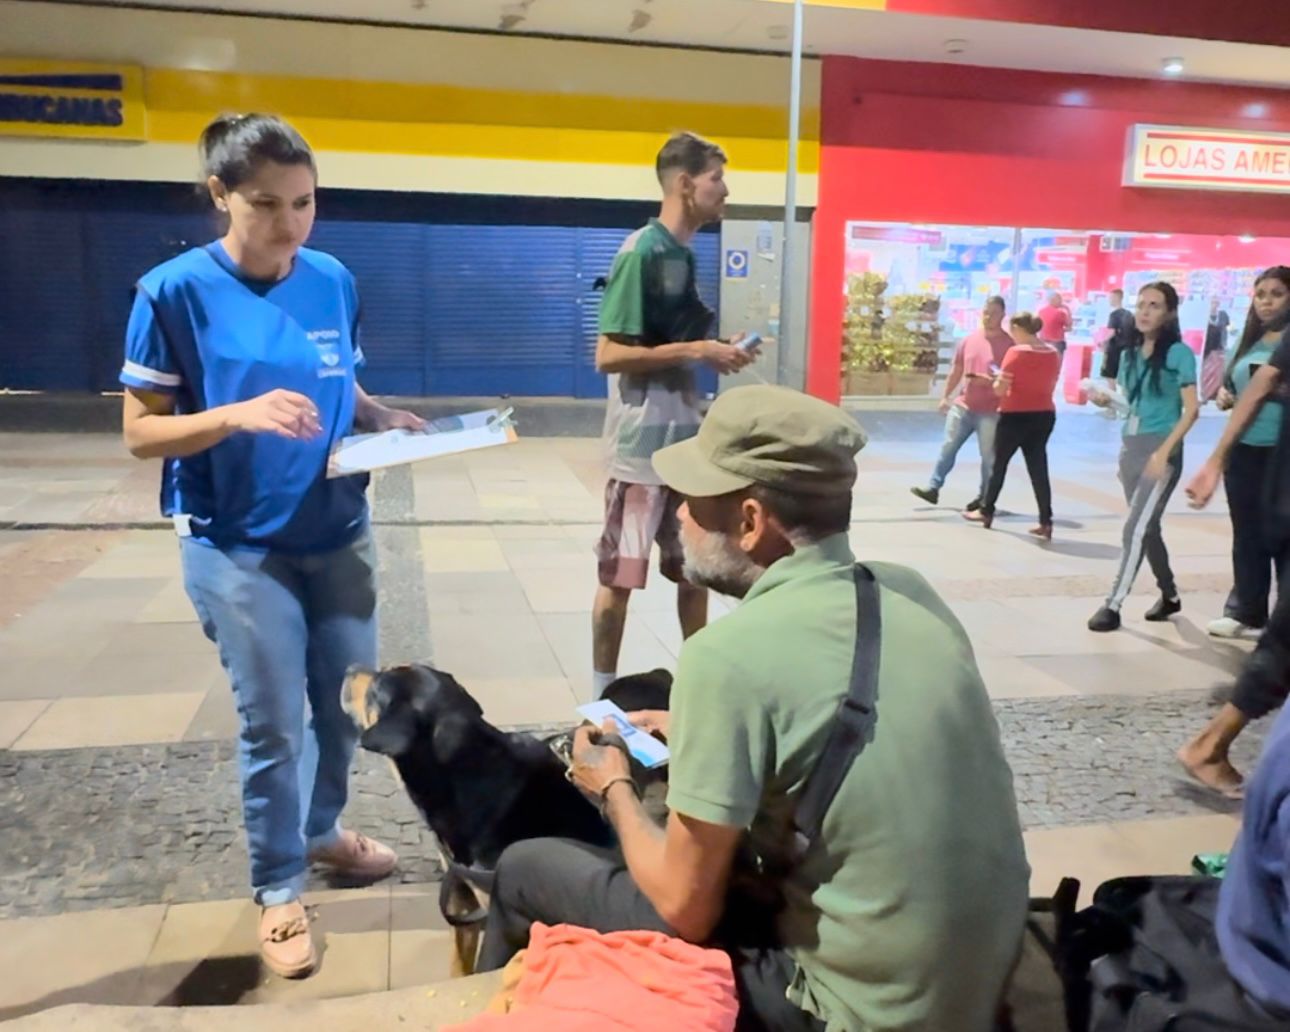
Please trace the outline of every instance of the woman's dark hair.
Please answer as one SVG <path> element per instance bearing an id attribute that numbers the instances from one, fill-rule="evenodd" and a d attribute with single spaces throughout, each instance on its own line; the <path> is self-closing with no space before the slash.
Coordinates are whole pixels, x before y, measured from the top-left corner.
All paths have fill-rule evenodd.
<path id="1" fill-rule="evenodd" d="M 1162 371 L 1165 367 L 1168 353 L 1174 344 L 1182 342 L 1182 334 L 1178 316 L 1180 301 L 1177 291 L 1170 283 L 1163 281 L 1155 281 L 1140 288 L 1139 296 L 1149 290 L 1155 290 L 1164 296 L 1167 310 L 1170 315 L 1159 331 L 1151 356 L 1147 360 L 1147 370 L 1150 374 L 1152 390 L 1158 393 L 1160 389 L 1160 379 Z M 1134 324 L 1129 347 L 1138 351 L 1139 356 L 1146 337 Z"/>
<path id="2" fill-rule="evenodd" d="M 203 181 L 214 175 L 230 191 L 253 177 L 262 165 L 269 162 L 281 165 L 305 165 L 316 174 L 316 167 L 312 150 L 299 133 L 285 121 L 274 115 L 252 114 L 226 114 L 219 116 L 204 129 L 200 137 L 199 148 L 203 163 Z"/>
<path id="3" fill-rule="evenodd" d="M 1269 330 L 1278 327 L 1265 325 L 1258 316 L 1253 304 L 1251 304 L 1241 339 L 1229 367 L 1246 354 L 1264 335 Z M 1260 283 L 1269 279 L 1277 279 L 1290 290 L 1290 267 L 1281 265 L 1269 268 L 1260 274 L 1254 284 L 1256 290 Z"/>
<path id="4" fill-rule="evenodd" d="M 1037 335 L 1042 328 L 1043 324 L 1042 320 L 1037 316 L 1029 312 L 1023 312 L 1011 317 L 1010 324 L 1013 328 L 1018 328 L 1033 335 Z"/>

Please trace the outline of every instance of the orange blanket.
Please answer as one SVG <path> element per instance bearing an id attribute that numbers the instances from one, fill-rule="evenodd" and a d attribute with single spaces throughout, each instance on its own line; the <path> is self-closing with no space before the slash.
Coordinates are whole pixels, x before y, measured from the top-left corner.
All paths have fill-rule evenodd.
<path id="1" fill-rule="evenodd" d="M 656 1032 L 660 1029 L 732 1032 L 738 1008 L 730 959 L 724 952 L 699 947 L 656 932 L 635 931 L 603 934 L 570 925 L 546 926 L 537 922 L 532 928 L 529 947 L 522 955 L 522 972 L 512 995 L 508 1014 L 488 1014 L 453 1028 L 453 1032 L 607 1032 Z"/>

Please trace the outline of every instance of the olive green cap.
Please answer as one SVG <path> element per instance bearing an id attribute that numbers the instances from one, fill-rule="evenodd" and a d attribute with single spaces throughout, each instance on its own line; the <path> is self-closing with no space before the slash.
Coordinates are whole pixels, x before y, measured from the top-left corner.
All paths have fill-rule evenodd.
<path id="1" fill-rule="evenodd" d="M 866 445 L 867 435 L 851 416 L 838 407 L 790 388 L 753 384 L 724 391 L 712 405 L 695 437 L 659 450 L 653 457 L 653 468 L 668 486 L 689 497 L 714 497 L 758 485 L 807 496 L 835 496 L 850 493 L 856 478 L 855 454 Z"/>

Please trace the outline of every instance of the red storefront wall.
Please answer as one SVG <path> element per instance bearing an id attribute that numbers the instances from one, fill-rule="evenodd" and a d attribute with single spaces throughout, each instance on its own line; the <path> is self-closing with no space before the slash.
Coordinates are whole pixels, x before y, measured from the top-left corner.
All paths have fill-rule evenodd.
<path id="1" fill-rule="evenodd" d="M 1133 188 L 1121 186 L 1129 128 L 1136 123 L 1290 132 L 1290 91 L 828 57 L 823 61 L 820 181 L 813 236 L 810 354 L 807 387 L 815 395 L 836 401 L 840 395 L 845 222 L 855 220 L 1235 235 L 1290 236 L 1290 195 Z"/>

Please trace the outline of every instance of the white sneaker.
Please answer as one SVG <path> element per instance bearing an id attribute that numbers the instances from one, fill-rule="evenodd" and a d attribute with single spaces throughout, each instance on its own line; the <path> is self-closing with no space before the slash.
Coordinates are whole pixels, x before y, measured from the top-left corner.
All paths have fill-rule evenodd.
<path id="1" fill-rule="evenodd" d="M 1223 617 L 1208 623 L 1207 628 L 1207 634 L 1213 637 L 1223 639 L 1233 639 L 1256 638 L 1262 633 L 1259 629 L 1250 627 L 1231 617 Z"/>

